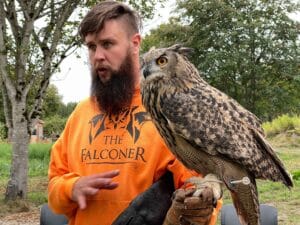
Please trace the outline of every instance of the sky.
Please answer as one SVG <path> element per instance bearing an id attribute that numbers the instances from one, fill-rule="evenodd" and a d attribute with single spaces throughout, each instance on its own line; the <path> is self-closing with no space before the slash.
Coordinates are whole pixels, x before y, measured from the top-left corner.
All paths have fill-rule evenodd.
<path id="1" fill-rule="evenodd" d="M 60 66 L 60 72 L 53 75 L 51 79 L 51 83 L 55 85 L 58 89 L 59 93 L 62 97 L 63 102 L 66 104 L 70 102 L 78 102 L 88 97 L 90 92 L 90 86 L 91 78 L 88 60 L 88 56 L 86 48 L 82 47 L 76 52 L 82 57 L 77 58 L 75 54 L 71 55 L 64 60 Z M 157 8 L 156 11 L 157 13 L 152 20 L 144 22 L 142 35 L 158 25 L 167 21 L 171 13 L 175 6 L 175 0 L 171 0 L 166 3 L 165 8 Z M 291 15 L 292 18 L 300 21 L 300 12 L 296 15 Z"/>
<path id="2" fill-rule="evenodd" d="M 63 102 L 66 104 L 70 102 L 78 102 L 88 97 L 90 93 L 90 86 L 91 78 L 88 60 L 87 48 L 83 47 L 77 50 L 77 54 L 81 56 L 78 59 L 74 53 L 68 57 L 61 63 L 60 68 L 60 72 L 53 74 L 51 79 L 51 83 L 55 85 L 58 89 L 59 93 L 62 97 Z M 161 8 L 157 8 L 156 12 L 158 12 L 151 21 L 144 21 L 142 35 L 162 23 L 167 22 L 170 15 L 171 11 L 175 6 L 175 0 L 170 0 L 165 6 L 163 13 L 158 13 L 163 11 Z"/>

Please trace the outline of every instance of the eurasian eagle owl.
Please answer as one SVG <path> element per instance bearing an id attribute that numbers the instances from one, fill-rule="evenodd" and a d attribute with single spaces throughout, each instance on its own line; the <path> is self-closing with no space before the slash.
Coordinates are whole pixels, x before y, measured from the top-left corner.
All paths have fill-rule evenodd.
<path id="1" fill-rule="evenodd" d="M 142 100 L 145 107 L 161 135 L 172 152 L 187 167 L 205 175 L 209 173 L 216 174 L 229 190 L 242 225 L 259 225 L 259 203 L 255 178 L 266 179 L 274 181 L 280 181 L 289 187 L 293 186 L 292 180 L 272 148 L 265 138 L 259 119 L 253 114 L 245 109 L 236 101 L 210 85 L 202 79 L 194 65 L 189 62 L 185 54 L 190 50 L 179 45 L 175 45 L 171 47 L 151 50 L 142 57 L 142 73 L 144 77 L 142 84 Z M 240 182 L 243 178 L 245 182 Z"/>

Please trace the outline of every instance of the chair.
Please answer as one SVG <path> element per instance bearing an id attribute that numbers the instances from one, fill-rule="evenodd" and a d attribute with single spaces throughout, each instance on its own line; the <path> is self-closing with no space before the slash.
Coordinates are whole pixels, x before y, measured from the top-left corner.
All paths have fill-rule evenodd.
<path id="1" fill-rule="evenodd" d="M 277 214 L 277 210 L 275 207 L 264 204 L 261 204 L 260 207 L 260 217 L 261 225 L 278 225 Z M 234 207 L 232 204 L 226 204 L 228 205 L 224 205 L 221 209 L 221 225 L 241 225 L 238 219 L 235 208 Z"/>
<path id="2" fill-rule="evenodd" d="M 40 225 L 67 225 L 68 223 L 67 217 L 63 215 L 57 214 L 54 213 L 49 207 L 47 203 L 46 203 L 44 204 L 43 204 L 41 209 L 40 216 Z"/>

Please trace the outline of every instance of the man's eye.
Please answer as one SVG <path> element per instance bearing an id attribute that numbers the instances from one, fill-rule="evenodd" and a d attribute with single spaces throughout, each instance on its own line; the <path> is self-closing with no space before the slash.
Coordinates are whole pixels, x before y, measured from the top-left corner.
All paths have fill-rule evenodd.
<path id="1" fill-rule="evenodd" d="M 108 48 L 112 46 L 112 43 L 110 42 L 104 42 L 103 45 L 103 47 L 107 49 Z"/>
<path id="2" fill-rule="evenodd" d="M 88 50 L 91 51 L 95 51 L 96 49 L 96 45 L 87 45 Z"/>

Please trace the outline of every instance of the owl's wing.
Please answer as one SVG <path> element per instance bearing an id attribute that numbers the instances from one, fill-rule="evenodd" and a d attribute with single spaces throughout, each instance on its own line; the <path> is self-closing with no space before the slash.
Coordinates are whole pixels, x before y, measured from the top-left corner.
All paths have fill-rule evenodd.
<path id="1" fill-rule="evenodd" d="M 160 98 L 160 105 L 162 114 L 168 122 L 170 128 L 174 133 L 175 135 L 179 135 L 185 139 L 186 141 L 200 150 L 200 149 L 214 155 L 218 154 L 229 159 L 239 162 L 242 164 L 247 163 L 247 160 L 255 155 L 258 158 L 264 157 L 262 153 L 258 148 L 254 137 L 251 130 L 252 125 L 250 124 L 239 116 L 239 112 L 232 109 L 229 102 L 218 97 L 219 93 L 215 92 L 210 89 L 210 93 L 202 93 L 203 90 L 195 89 L 190 89 L 186 93 L 178 92 L 171 96 L 167 94 L 162 94 Z M 254 168 L 255 164 L 250 166 Z"/>
<path id="2" fill-rule="evenodd" d="M 215 99 L 215 104 L 217 104 L 220 109 L 224 110 L 231 119 L 234 120 L 238 118 L 240 122 L 244 122 L 248 127 L 250 127 L 264 136 L 264 132 L 261 126 L 261 121 L 257 116 L 246 109 L 242 106 L 234 99 L 230 97 L 214 87 L 207 84 L 205 86 L 205 84 L 200 87 L 202 89 L 197 89 L 202 91 L 202 93 L 204 92 L 208 95 L 210 99 Z"/>
<path id="3" fill-rule="evenodd" d="M 222 101 L 215 96 L 220 94 L 212 89 L 208 92 L 203 93 L 201 89 L 189 89 L 189 91 L 182 93 L 178 92 L 172 95 L 166 93 L 161 95 L 160 100 L 161 114 L 167 122 L 174 135 L 178 135 L 186 140 L 187 142 L 200 151 L 204 151 L 212 155 L 217 155 L 222 158 L 226 158 L 239 164 L 251 171 L 257 178 L 269 179 L 275 181 L 281 181 L 288 186 L 293 186 L 290 176 L 285 169 L 281 161 L 277 156 L 272 148 L 257 129 L 242 116 L 240 116 L 239 111 L 234 110 L 228 106 L 229 102 L 224 97 Z"/>

